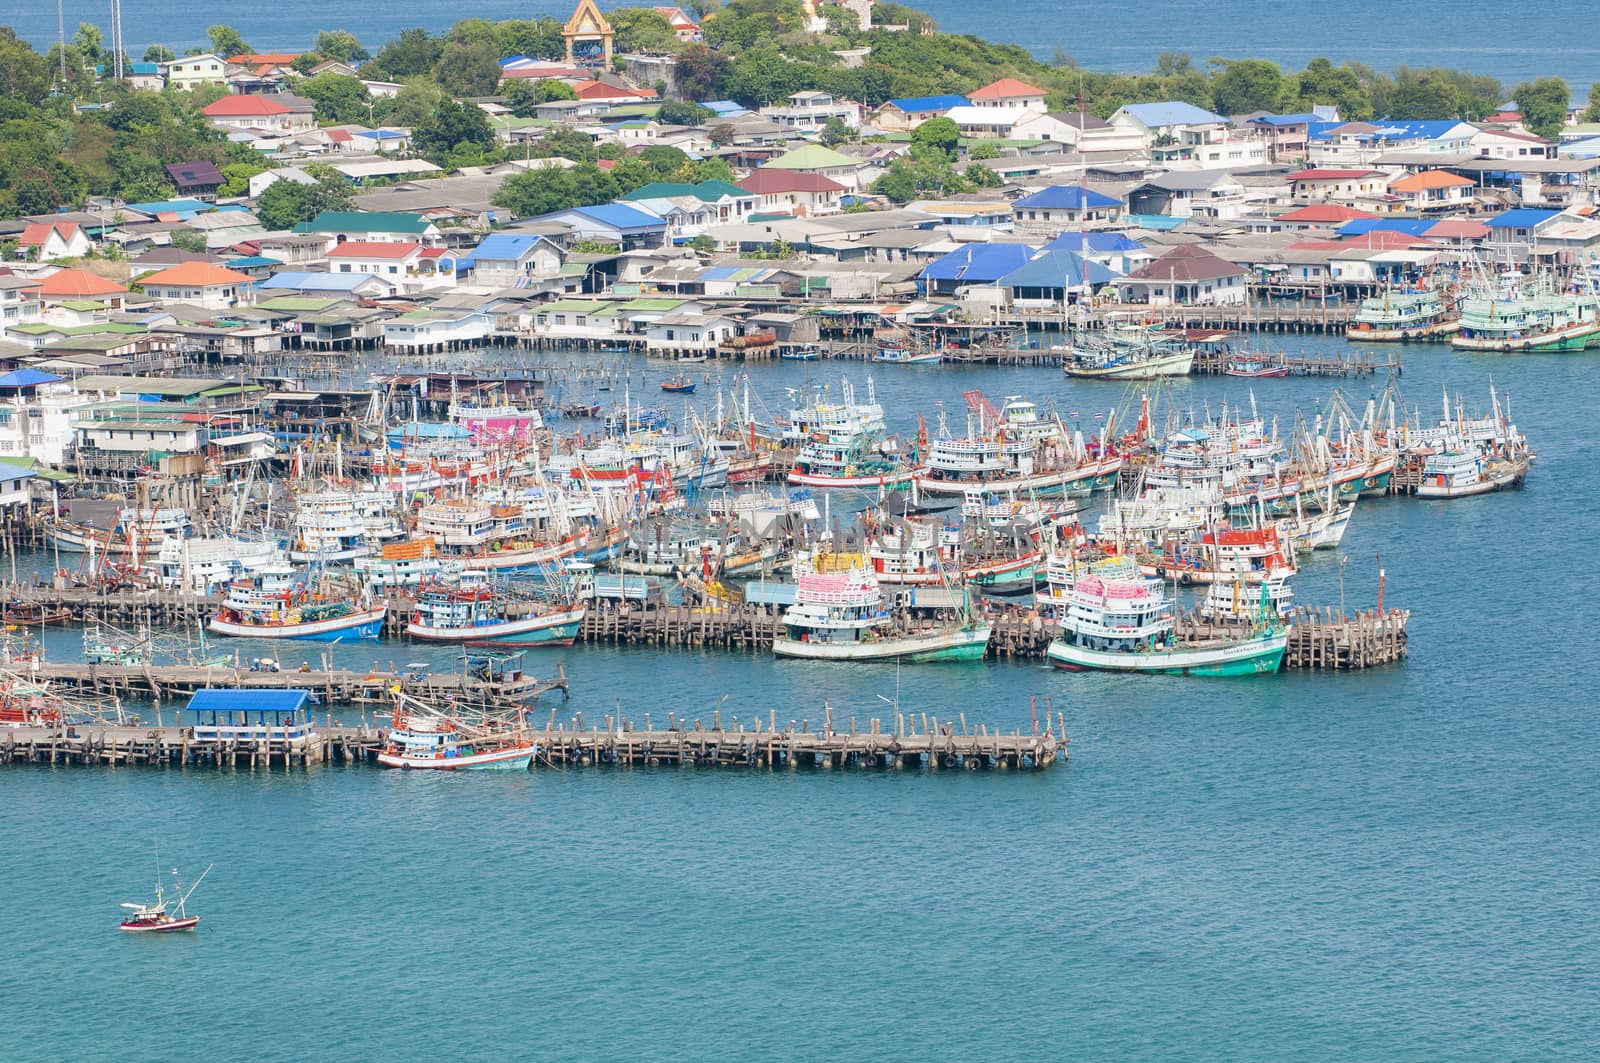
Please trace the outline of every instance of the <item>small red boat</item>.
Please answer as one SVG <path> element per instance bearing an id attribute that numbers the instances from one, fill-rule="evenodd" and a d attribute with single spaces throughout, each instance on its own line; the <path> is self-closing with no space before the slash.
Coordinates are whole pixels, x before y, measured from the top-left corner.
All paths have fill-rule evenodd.
<path id="1" fill-rule="evenodd" d="M 689 394 L 695 391 L 696 385 L 694 381 L 681 375 L 670 380 L 664 381 L 660 385 L 663 392 Z"/>
<path id="2" fill-rule="evenodd" d="M 185 909 L 186 901 L 211 870 L 210 865 L 187 891 L 183 890 L 181 884 L 175 881 L 175 891 L 180 894 L 176 903 L 177 915 L 171 913 L 165 900 L 164 891 L 158 874 L 155 902 L 149 904 L 123 903 L 122 907 L 131 910 L 131 914 L 119 924 L 119 931 L 134 933 L 160 933 L 190 931 L 196 928 L 200 920 L 199 916 L 188 916 Z M 176 878 L 177 872 L 175 868 L 172 873 Z"/>

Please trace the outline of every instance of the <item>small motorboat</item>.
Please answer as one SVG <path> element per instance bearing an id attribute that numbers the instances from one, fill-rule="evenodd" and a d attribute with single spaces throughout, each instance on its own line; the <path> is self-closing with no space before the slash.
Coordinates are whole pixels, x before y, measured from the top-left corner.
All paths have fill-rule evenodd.
<path id="1" fill-rule="evenodd" d="M 814 347 L 804 347 L 783 352 L 780 356 L 781 360 L 801 361 L 816 361 L 820 355 L 818 349 Z"/>
<path id="2" fill-rule="evenodd" d="M 1227 363 L 1223 374 L 1234 377 L 1253 378 L 1275 378 L 1289 376 L 1289 366 L 1281 364 L 1275 364 L 1259 360 L 1238 360 Z"/>
<path id="3" fill-rule="evenodd" d="M 696 385 L 694 381 L 682 375 L 680 375 L 670 380 L 664 381 L 660 385 L 662 390 L 669 393 L 690 394 L 695 391 Z"/>
<path id="4" fill-rule="evenodd" d="M 189 916 L 186 911 L 186 902 L 214 865 L 209 865 L 199 878 L 185 891 L 180 883 L 176 881 L 177 869 L 171 871 L 174 878 L 174 892 L 179 895 L 175 903 L 176 915 L 169 910 L 158 871 L 155 902 L 149 904 L 123 903 L 121 907 L 131 910 L 131 914 L 119 924 L 119 931 L 134 933 L 161 933 L 190 931 L 196 928 L 200 920 L 199 915 Z"/>

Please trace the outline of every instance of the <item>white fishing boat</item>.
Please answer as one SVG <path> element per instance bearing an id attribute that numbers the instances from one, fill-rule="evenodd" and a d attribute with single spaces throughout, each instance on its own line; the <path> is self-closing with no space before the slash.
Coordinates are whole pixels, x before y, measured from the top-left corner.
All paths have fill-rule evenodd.
<path id="1" fill-rule="evenodd" d="M 782 657 L 839 661 L 900 661 L 913 662 L 981 660 L 986 652 L 992 626 L 969 618 L 963 609 L 961 620 L 953 624 L 898 624 L 885 602 L 877 578 L 859 567 L 843 573 L 819 573 L 806 564 L 797 564 L 798 585 L 794 604 L 784 612 L 784 631 L 774 639 L 773 654 Z"/>
<path id="2" fill-rule="evenodd" d="M 513 723 L 484 717 L 467 718 L 459 712 L 440 711 L 410 697 L 401 695 L 383 746 L 376 753 L 376 762 L 385 767 L 414 770 L 526 770 L 539 750 L 531 735 L 524 732 L 521 709 Z"/>
<path id="3" fill-rule="evenodd" d="M 156 554 L 165 538 L 185 538 L 192 533 L 192 524 L 186 511 L 175 508 L 145 508 L 127 507 L 119 510 L 113 527 L 102 529 L 89 522 L 77 522 L 62 518 L 52 519 L 47 525 L 49 539 L 54 547 L 64 552 L 92 552 L 97 555 L 148 557 Z"/>

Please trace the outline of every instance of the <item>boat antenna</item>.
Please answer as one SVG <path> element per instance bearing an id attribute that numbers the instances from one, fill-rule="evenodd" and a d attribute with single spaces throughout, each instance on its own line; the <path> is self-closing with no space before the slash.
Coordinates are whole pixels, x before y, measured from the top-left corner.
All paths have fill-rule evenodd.
<path id="1" fill-rule="evenodd" d="M 214 864 L 208 866 L 189 888 L 182 894 L 178 902 L 179 913 L 181 917 L 184 913 L 184 905 L 189 897 L 209 873 Z"/>

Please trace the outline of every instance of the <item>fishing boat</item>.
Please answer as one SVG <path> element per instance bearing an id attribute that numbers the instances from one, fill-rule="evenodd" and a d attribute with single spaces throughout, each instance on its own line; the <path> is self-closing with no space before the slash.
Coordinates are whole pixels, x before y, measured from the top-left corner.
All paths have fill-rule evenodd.
<path id="1" fill-rule="evenodd" d="M 1048 647 L 1047 657 L 1056 668 L 1075 671 L 1098 670 L 1138 673 L 1221 677 L 1277 673 L 1287 646 L 1287 634 L 1272 614 L 1261 618 L 1252 632 L 1242 638 L 1217 638 L 1188 642 L 1177 641 L 1174 635 L 1174 604 L 1161 587 L 1148 581 L 1115 580 L 1090 573 L 1077 580 L 1069 596 L 1067 609 L 1060 620 L 1062 632 Z"/>
<path id="2" fill-rule="evenodd" d="M 884 438 L 878 430 L 864 430 L 852 437 L 844 439 L 820 431 L 801 447 L 787 476 L 788 482 L 796 486 L 831 489 L 895 487 L 910 483 L 919 470 L 883 450 Z"/>
<path id="3" fill-rule="evenodd" d="M 400 695 L 384 745 L 376 752 L 375 760 L 384 767 L 423 770 L 525 770 L 538 752 L 537 744 L 522 729 L 522 711 L 518 709 L 515 725 L 483 718 L 470 720 L 454 713 L 441 712 L 405 695 Z"/>
<path id="4" fill-rule="evenodd" d="M 145 508 L 127 507 L 118 511 L 116 522 L 110 530 L 97 528 L 90 522 L 76 522 L 62 518 L 53 519 L 47 523 L 48 539 L 54 547 L 65 552 L 91 552 L 97 555 L 132 555 L 143 557 L 156 553 L 164 539 L 169 537 L 182 538 L 192 533 L 192 524 L 186 511 L 175 508 Z"/>
<path id="5" fill-rule="evenodd" d="M 362 513 L 357 493 L 345 491 L 322 491 L 298 496 L 294 525 L 295 533 L 289 557 L 296 562 L 314 561 L 326 564 L 346 561 L 365 556 L 371 552 L 367 522 Z"/>
<path id="6" fill-rule="evenodd" d="M 83 658 L 87 664 L 126 666 L 141 666 L 150 662 L 151 639 L 148 631 L 141 630 L 136 636 L 108 626 L 105 630 L 97 623 L 85 628 L 82 636 Z"/>
<path id="7" fill-rule="evenodd" d="M 1224 375 L 1241 378 L 1258 379 L 1287 377 L 1289 373 L 1289 366 L 1258 358 L 1228 360 L 1224 369 Z"/>
<path id="8" fill-rule="evenodd" d="M 1557 352 L 1581 350 L 1600 341 L 1600 295 L 1558 291 L 1551 273 L 1542 269 L 1529 281 L 1514 267 L 1506 267 L 1492 281 L 1479 277 L 1461 303 L 1460 331 L 1450 339 L 1457 349 L 1485 352 Z"/>
<path id="9" fill-rule="evenodd" d="M 0 617 L 6 625 L 33 626 L 65 625 L 72 622 L 72 612 L 65 608 L 54 608 L 44 603 L 27 603 L 16 601 L 6 605 Z"/>
<path id="10" fill-rule="evenodd" d="M 119 924 L 119 931 L 134 933 L 160 933 L 192 931 L 199 925 L 200 916 L 187 914 L 185 903 L 212 869 L 209 865 L 199 878 L 186 890 L 176 881 L 177 869 L 173 870 L 174 892 L 179 894 L 175 903 L 176 915 L 169 910 L 158 866 L 155 901 L 146 904 L 124 902 L 121 906 L 132 913 Z"/>
<path id="11" fill-rule="evenodd" d="M 990 434 L 938 438 L 932 442 L 924 468 L 914 477 L 917 489 L 925 495 L 964 495 L 972 489 L 1009 495 L 1030 495 L 1082 494 L 1113 484 L 1124 461 L 1120 455 L 1106 454 L 1097 456 L 1078 450 L 1062 440 L 1041 444 L 1036 439 L 1012 437 L 1002 431 Z"/>
<path id="12" fill-rule="evenodd" d="M 1402 291 L 1385 290 L 1381 295 L 1363 300 L 1352 323 L 1347 327 L 1346 338 L 1361 342 L 1406 342 L 1447 340 L 1462 327 L 1461 319 L 1446 302 L 1442 293 L 1432 286 L 1416 290 Z"/>
<path id="13" fill-rule="evenodd" d="M 1284 620 L 1293 613 L 1293 593 L 1286 579 L 1271 579 L 1262 584 L 1260 593 L 1246 587 L 1241 579 L 1230 583 L 1218 582 L 1210 584 L 1198 610 L 1199 617 L 1208 623 L 1224 625 L 1249 625 L 1258 618 L 1263 600 L 1269 612 Z"/>
<path id="14" fill-rule="evenodd" d="M 453 578 L 466 570 L 463 562 L 440 558 L 432 537 L 424 536 L 396 543 L 386 543 L 381 546 L 379 555 L 354 559 L 351 566 L 356 575 L 367 585 L 382 589 L 397 587 L 415 587 L 434 580 Z"/>
<path id="15" fill-rule="evenodd" d="M 916 365 L 928 365 L 941 363 L 943 356 L 942 351 L 936 350 L 900 349 L 880 347 L 872 357 L 871 361 L 883 364 Z"/>
<path id="16" fill-rule="evenodd" d="M 226 636 L 323 641 L 376 638 L 380 635 L 387 611 L 387 601 L 368 604 L 338 596 L 338 592 L 313 591 L 292 580 L 292 574 L 286 570 L 263 572 L 257 579 L 234 581 L 218 613 L 207 626 L 212 633 Z"/>
<path id="17" fill-rule="evenodd" d="M 285 558 L 284 552 L 274 541 L 241 539 L 232 537 L 214 538 L 196 536 L 183 538 L 169 536 L 163 540 L 153 559 L 154 574 L 160 586 L 166 589 L 184 588 L 206 595 L 238 578 L 253 576 L 262 571 L 283 565 Z"/>
<path id="18" fill-rule="evenodd" d="M 1070 377 L 1089 379 L 1138 380 L 1188 375 L 1192 370 L 1196 352 L 1195 348 L 1181 345 L 1169 337 L 1159 336 L 1141 327 L 1121 326 L 1101 334 L 1081 337 L 1072 345 L 1062 350 L 1064 373 Z"/>
<path id="19" fill-rule="evenodd" d="M 816 361 L 819 357 L 819 350 L 815 347 L 804 347 L 785 350 L 780 356 L 780 360 L 799 361 Z"/>
<path id="20" fill-rule="evenodd" d="M 478 646 L 489 645 L 508 647 L 565 646 L 574 643 L 586 611 L 583 605 L 512 595 L 485 583 L 469 581 L 452 583 L 435 582 L 420 588 L 413 616 L 405 630 L 413 639 Z"/>
<path id="21" fill-rule="evenodd" d="M 922 662 L 982 660 L 993 628 L 988 623 L 974 620 L 964 607 L 954 624 L 921 623 L 898 625 L 886 605 L 876 576 L 859 566 L 843 573 L 819 572 L 809 564 L 797 562 L 795 601 L 783 614 L 783 631 L 774 639 L 773 652 L 780 657 L 841 661 L 888 661 Z"/>
<path id="22" fill-rule="evenodd" d="M 1483 417 L 1468 417 L 1458 399 L 1453 412 L 1447 392 L 1444 397 L 1443 416 L 1435 425 L 1414 431 L 1404 457 L 1415 478 L 1413 490 L 1418 497 L 1447 499 L 1474 496 L 1521 486 L 1527 475 L 1532 457 L 1525 438 L 1509 417 L 1508 407 L 1491 386 L 1491 413 Z"/>
<path id="23" fill-rule="evenodd" d="M 692 394 L 696 388 L 696 382 L 680 374 L 672 379 L 661 382 L 660 387 L 663 392 L 682 394 Z"/>

